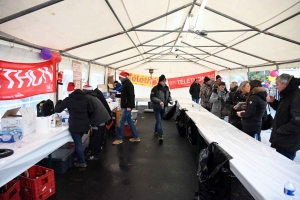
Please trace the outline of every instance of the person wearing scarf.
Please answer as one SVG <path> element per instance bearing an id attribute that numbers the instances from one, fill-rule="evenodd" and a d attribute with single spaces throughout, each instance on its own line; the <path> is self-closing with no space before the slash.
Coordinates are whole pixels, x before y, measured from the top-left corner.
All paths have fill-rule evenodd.
<path id="1" fill-rule="evenodd" d="M 213 89 L 213 91 L 210 98 L 210 103 L 213 103 L 211 112 L 215 115 L 220 118 L 222 118 L 221 112 L 223 107 L 224 107 L 225 102 L 228 97 L 228 93 L 225 90 L 225 84 L 224 82 L 220 82 L 218 86 L 218 88 Z"/>

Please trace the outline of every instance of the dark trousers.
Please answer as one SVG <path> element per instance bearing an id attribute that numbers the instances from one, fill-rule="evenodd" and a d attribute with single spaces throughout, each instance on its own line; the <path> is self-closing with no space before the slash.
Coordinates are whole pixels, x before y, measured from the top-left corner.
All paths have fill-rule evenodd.
<path id="1" fill-rule="evenodd" d="M 261 129 L 261 125 L 257 126 L 249 125 L 243 125 L 242 130 L 244 132 L 250 136 L 254 138 L 255 138 L 255 134 L 259 135 L 258 136 L 258 141 L 261 141 L 261 135 L 260 137 Z"/>
<path id="2" fill-rule="evenodd" d="M 85 163 L 84 152 L 83 153 L 82 140 L 82 136 L 86 133 L 84 132 L 80 132 L 74 133 L 76 132 L 71 132 L 71 135 L 75 145 L 75 154 L 78 158 L 79 162 L 84 163 Z"/>
<path id="3" fill-rule="evenodd" d="M 104 139 L 105 129 L 105 125 L 103 126 L 97 126 L 98 129 L 96 131 L 94 128 L 90 137 L 90 144 L 91 152 L 91 156 L 99 157 L 100 156 L 101 146 L 103 145 Z"/>
<path id="4" fill-rule="evenodd" d="M 238 129 L 242 131 L 243 125 L 242 127 L 241 121 L 230 121 L 231 126 L 232 125 Z"/>
<path id="5" fill-rule="evenodd" d="M 278 150 L 276 150 L 277 152 L 290 159 L 290 160 L 294 160 L 294 159 L 296 156 L 296 152 L 289 152 Z"/>

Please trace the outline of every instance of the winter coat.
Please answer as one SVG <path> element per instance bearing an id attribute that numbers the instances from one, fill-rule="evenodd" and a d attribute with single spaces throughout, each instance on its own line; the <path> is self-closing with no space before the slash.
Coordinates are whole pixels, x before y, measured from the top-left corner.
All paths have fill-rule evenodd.
<path id="1" fill-rule="evenodd" d="M 87 91 L 87 97 L 92 105 L 93 111 L 92 113 L 89 113 L 90 120 L 91 126 L 99 126 L 99 125 L 104 123 L 111 119 L 110 114 L 111 113 L 108 113 L 106 109 L 102 103 L 97 97 L 97 93 L 94 91 Z"/>
<path id="2" fill-rule="evenodd" d="M 276 100 L 269 105 L 276 110 L 276 114 L 274 119 L 272 132 L 270 137 L 271 147 L 275 148 L 282 151 L 293 152 L 300 150 L 300 91 L 299 87 L 300 83 L 300 79 L 292 77 L 289 83 L 285 89 L 279 93 L 281 98 L 280 101 Z"/>
<path id="3" fill-rule="evenodd" d="M 168 106 L 168 103 L 172 101 L 171 94 L 171 93 L 168 86 L 164 86 L 164 88 L 162 85 L 158 84 L 151 90 L 151 94 L 150 96 L 152 107 L 155 109 L 160 109 L 163 107 L 160 104 L 160 102 L 163 102 L 164 104 L 164 108 Z"/>
<path id="4" fill-rule="evenodd" d="M 247 96 L 242 93 L 242 91 L 235 91 L 237 92 L 232 92 L 230 93 L 228 98 L 225 103 L 225 107 L 232 112 L 230 113 L 229 118 L 229 123 L 233 124 L 233 123 L 242 121 L 240 120 L 242 119 L 238 116 L 237 115 L 237 110 L 235 110 L 232 108 L 240 102 L 246 102 Z"/>
<path id="5" fill-rule="evenodd" d="M 111 114 L 112 111 L 111 110 L 105 98 L 104 97 L 103 93 L 97 88 L 93 91 L 95 91 L 97 95 L 97 97 L 102 103 L 106 109 L 109 114 Z"/>
<path id="6" fill-rule="evenodd" d="M 212 107 L 211 112 L 212 113 L 220 118 L 222 117 L 221 112 L 221 111 L 224 106 L 225 102 L 228 97 L 228 93 L 227 93 L 224 91 L 223 95 L 220 96 L 218 93 L 219 89 L 214 89 L 211 95 L 210 99 L 210 103 L 212 103 Z"/>
<path id="7" fill-rule="evenodd" d="M 208 84 L 204 83 L 201 85 L 200 94 L 201 101 L 200 103 L 202 107 L 207 108 L 211 108 L 210 97 L 211 97 L 212 89 L 211 85 L 206 85 Z"/>
<path id="8" fill-rule="evenodd" d="M 122 83 L 121 98 L 121 108 L 135 108 L 135 94 L 134 87 L 132 83 L 129 79 L 124 79 Z"/>
<path id="9" fill-rule="evenodd" d="M 257 87 L 253 89 L 248 100 L 247 105 L 246 111 L 241 113 L 242 119 L 242 125 L 253 126 L 261 126 L 262 122 L 262 119 L 266 110 L 267 103 L 266 101 L 267 93 L 265 88 L 261 87 Z"/>
<path id="10" fill-rule="evenodd" d="M 231 89 L 230 90 L 231 94 L 233 92 L 236 92 L 238 88 L 238 86 L 235 87 Z"/>
<path id="11" fill-rule="evenodd" d="M 90 122 L 88 113 L 92 113 L 93 109 L 91 104 L 86 94 L 79 89 L 78 89 L 74 91 L 67 97 L 62 101 L 60 99 L 57 103 L 55 107 L 55 112 L 59 113 L 61 112 L 67 108 L 69 112 L 70 116 L 69 117 L 69 131 L 72 133 L 76 133 L 87 132 L 90 128 Z"/>
<path id="12" fill-rule="evenodd" d="M 119 83 L 117 83 L 115 87 L 112 89 L 115 90 L 119 92 L 121 92 L 122 88 L 122 85 Z"/>
<path id="13" fill-rule="evenodd" d="M 200 91 L 201 85 L 196 83 L 193 83 L 190 87 L 189 93 L 191 94 L 192 98 L 197 99 L 201 98 L 200 97 Z"/>

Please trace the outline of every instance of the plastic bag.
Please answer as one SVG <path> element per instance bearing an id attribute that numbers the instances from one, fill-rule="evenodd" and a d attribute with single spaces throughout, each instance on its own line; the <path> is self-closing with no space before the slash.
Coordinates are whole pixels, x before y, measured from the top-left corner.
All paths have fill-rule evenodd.
<path id="1" fill-rule="evenodd" d="M 226 152 L 215 142 L 213 142 L 205 149 L 201 150 L 199 157 L 199 164 L 197 174 L 199 182 L 199 191 L 196 193 L 195 200 L 231 200 L 231 181 L 229 165 L 229 161 L 232 157 Z"/>

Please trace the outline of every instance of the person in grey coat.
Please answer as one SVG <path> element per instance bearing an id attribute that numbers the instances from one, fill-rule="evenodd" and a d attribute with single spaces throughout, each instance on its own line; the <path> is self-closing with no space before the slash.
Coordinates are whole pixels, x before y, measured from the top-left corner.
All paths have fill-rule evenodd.
<path id="1" fill-rule="evenodd" d="M 155 115 L 156 120 L 155 129 L 155 135 L 158 135 L 159 139 L 159 142 L 163 142 L 163 135 L 162 124 L 161 122 L 163 117 L 165 113 L 165 109 L 168 105 L 168 103 L 169 103 L 173 104 L 170 91 L 168 86 L 166 86 L 166 79 L 164 75 L 161 75 L 159 78 L 159 83 L 151 90 L 151 94 L 150 96 L 151 102 Z"/>
<path id="2" fill-rule="evenodd" d="M 218 88 L 214 89 L 211 95 L 210 100 L 210 101 L 213 105 L 212 104 L 212 109 L 211 111 L 212 113 L 220 118 L 222 118 L 221 112 L 223 107 L 224 107 L 225 102 L 229 95 L 228 94 L 225 90 L 225 84 L 224 82 L 220 82 Z"/>
<path id="3" fill-rule="evenodd" d="M 87 84 L 83 86 L 83 91 L 88 95 L 86 95 L 90 102 L 93 108 L 94 112 L 89 114 L 90 121 L 92 128 L 92 132 L 90 137 L 90 141 L 91 153 L 87 160 L 98 160 L 100 155 L 101 148 L 103 141 L 101 141 L 102 136 L 105 134 L 105 125 L 107 121 L 111 119 L 111 117 L 107 110 L 100 100 L 97 98 L 97 94 L 90 85 Z"/>

